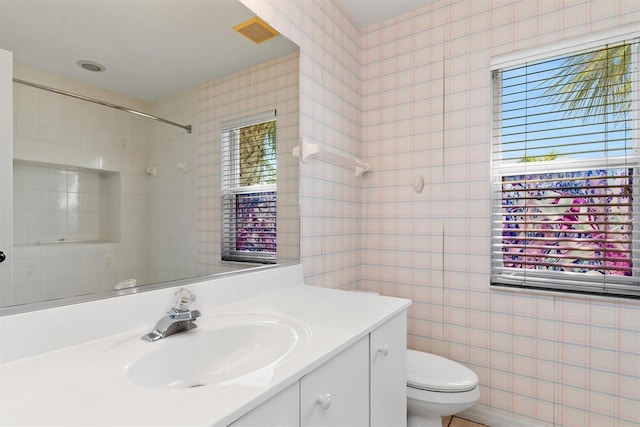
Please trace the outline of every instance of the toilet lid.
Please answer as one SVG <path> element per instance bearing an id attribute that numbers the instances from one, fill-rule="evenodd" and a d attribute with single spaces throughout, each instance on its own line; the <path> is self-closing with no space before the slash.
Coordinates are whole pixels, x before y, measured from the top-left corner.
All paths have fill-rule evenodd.
<path id="1" fill-rule="evenodd" d="M 474 389 L 478 383 L 478 378 L 475 372 L 456 362 L 436 355 L 413 350 L 407 350 L 407 384 L 412 387 L 430 391 L 453 392 L 462 392 Z"/>

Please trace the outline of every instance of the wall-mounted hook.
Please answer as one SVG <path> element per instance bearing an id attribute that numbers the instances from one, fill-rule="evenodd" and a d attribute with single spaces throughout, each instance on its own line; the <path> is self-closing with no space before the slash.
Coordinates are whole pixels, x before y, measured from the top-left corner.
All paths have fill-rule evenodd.
<path id="1" fill-rule="evenodd" d="M 424 177 L 421 175 L 416 175 L 414 178 L 413 186 L 416 193 L 420 193 L 423 191 L 424 187 Z"/>

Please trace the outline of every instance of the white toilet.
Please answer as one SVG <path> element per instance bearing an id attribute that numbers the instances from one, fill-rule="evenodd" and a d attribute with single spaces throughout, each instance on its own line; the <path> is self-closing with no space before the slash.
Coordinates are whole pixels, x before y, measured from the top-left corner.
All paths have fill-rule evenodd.
<path id="1" fill-rule="evenodd" d="M 479 400 L 480 394 L 477 375 L 473 371 L 454 361 L 435 355 L 408 349 L 407 354 L 407 399 L 408 427 L 442 427 L 442 418 L 464 411 L 471 407 Z"/>
<path id="2" fill-rule="evenodd" d="M 480 397 L 479 380 L 475 372 L 456 362 L 433 354 L 407 349 L 406 353 L 407 363 L 406 367 L 407 383 L 407 427 L 442 427 L 442 418 L 459 413 L 475 405 Z M 354 291 L 379 295 L 377 292 L 363 291 Z"/>

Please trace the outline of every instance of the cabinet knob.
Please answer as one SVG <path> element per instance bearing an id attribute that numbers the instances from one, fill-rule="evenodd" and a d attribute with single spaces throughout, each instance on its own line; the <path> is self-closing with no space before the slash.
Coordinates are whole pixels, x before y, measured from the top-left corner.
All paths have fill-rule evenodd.
<path id="1" fill-rule="evenodd" d="M 324 410 L 328 409 L 331 405 L 332 401 L 332 396 L 328 393 L 324 393 L 326 394 L 321 394 L 316 397 L 316 403 L 320 405 Z"/>
<path id="2" fill-rule="evenodd" d="M 389 345 L 386 344 L 378 347 L 378 351 L 380 354 L 381 352 L 383 356 L 388 356 L 389 352 Z"/>
<path id="3" fill-rule="evenodd" d="M 1 251 L 0 252 L 0 263 L 4 261 L 5 261 L 6 257 L 5 253 Z"/>

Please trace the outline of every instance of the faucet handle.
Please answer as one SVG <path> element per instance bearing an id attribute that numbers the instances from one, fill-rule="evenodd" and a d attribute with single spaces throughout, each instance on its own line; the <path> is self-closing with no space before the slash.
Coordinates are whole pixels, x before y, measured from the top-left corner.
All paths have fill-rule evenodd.
<path id="1" fill-rule="evenodd" d="M 188 311 L 191 303 L 196 300 L 196 295 L 187 289 L 183 288 L 174 293 L 176 297 L 174 307 L 177 311 L 181 312 L 184 311 Z"/>

